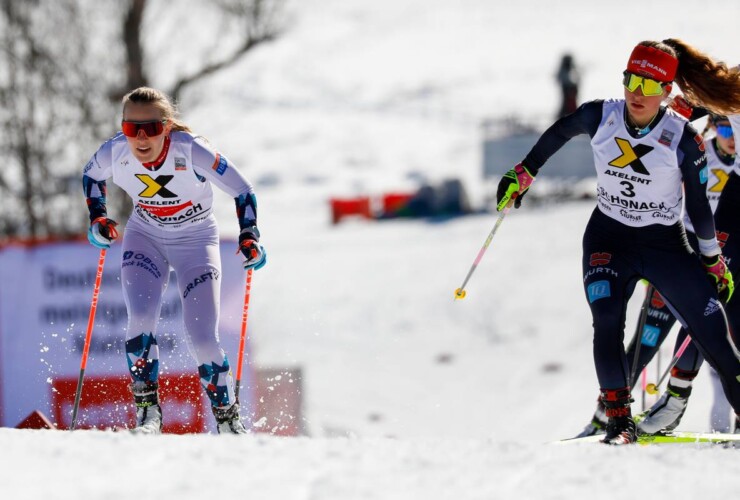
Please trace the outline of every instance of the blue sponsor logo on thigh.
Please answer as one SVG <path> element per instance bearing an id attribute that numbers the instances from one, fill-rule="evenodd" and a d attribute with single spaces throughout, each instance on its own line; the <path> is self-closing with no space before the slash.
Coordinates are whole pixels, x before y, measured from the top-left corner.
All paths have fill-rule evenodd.
<path id="1" fill-rule="evenodd" d="M 649 325 L 645 325 L 643 330 L 643 334 L 641 340 L 641 344 L 646 346 L 655 347 L 657 343 L 660 333 L 660 328 L 653 326 Z"/>
<path id="2" fill-rule="evenodd" d="M 141 252 L 124 251 L 123 256 L 122 268 L 130 266 L 136 266 L 144 269 L 150 273 L 156 278 L 161 278 L 162 274 L 155 263 L 151 259 Z"/>
<path id="3" fill-rule="evenodd" d="M 609 281 L 601 280 L 591 284 L 587 287 L 587 291 L 589 302 L 592 303 L 597 300 L 611 296 L 610 289 L 610 285 Z"/>

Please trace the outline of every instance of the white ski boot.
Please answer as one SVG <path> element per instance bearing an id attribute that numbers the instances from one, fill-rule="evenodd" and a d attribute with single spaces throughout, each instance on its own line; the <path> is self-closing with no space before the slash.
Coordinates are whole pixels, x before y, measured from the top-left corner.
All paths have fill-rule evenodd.
<path id="1" fill-rule="evenodd" d="M 647 411 L 636 416 L 635 419 L 638 434 L 662 434 L 667 433 L 675 429 L 679 424 L 686 409 L 689 397 L 691 393 L 691 386 L 682 388 L 674 386 L 669 383 L 665 392 L 657 402 Z"/>

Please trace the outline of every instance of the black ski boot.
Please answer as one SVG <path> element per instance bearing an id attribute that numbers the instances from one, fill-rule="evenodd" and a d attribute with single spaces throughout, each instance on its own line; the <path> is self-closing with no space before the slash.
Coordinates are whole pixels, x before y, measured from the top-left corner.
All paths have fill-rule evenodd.
<path id="1" fill-rule="evenodd" d="M 632 401 L 630 387 L 615 390 L 601 389 L 601 399 L 606 409 L 605 412 L 608 420 L 605 437 L 600 442 L 613 445 L 633 444 L 637 440 L 635 424 L 632 418 L 630 404 Z"/>
<path id="2" fill-rule="evenodd" d="M 237 402 L 225 407 L 216 407 L 212 406 L 212 411 L 216 419 L 217 425 L 217 430 L 219 434 L 247 434 L 249 433 L 240 420 L 239 411 L 239 404 Z"/>
<path id="3" fill-rule="evenodd" d="M 161 434 L 162 428 L 162 414 L 158 399 L 158 384 L 147 382 L 135 382 L 130 386 L 133 393 L 136 407 L 136 427 L 130 430 L 132 434 Z"/>

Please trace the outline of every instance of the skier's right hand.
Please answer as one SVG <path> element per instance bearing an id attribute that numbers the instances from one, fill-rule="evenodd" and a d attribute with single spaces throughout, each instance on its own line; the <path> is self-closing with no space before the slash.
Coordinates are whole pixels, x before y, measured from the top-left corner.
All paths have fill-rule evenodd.
<path id="1" fill-rule="evenodd" d="M 98 217 L 92 221 L 88 231 L 88 241 L 94 246 L 101 249 L 108 249 L 114 240 L 118 238 L 118 233 L 116 228 L 117 224 L 114 220 L 103 217 Z"/>
<path id="2" fill-rule="evenodd" d="M 501 211 L 513 201 L 515 209 L 520 207 L 522 198 L 534 180 L 536 173 L 532 173 L 528 168 L 521 163 L 519 163 L 505 174 L 499 183 L 497 191 L 497 210 Z"/>
<path id="3" fill-rule="evenodd" d="M 687 100 L 682 95 L 678 94 L 669 101 L 668 106 L 670 108 L 687 119 L 691 118 L 693 111 L 693 105 Z"/>
<path id="4" fill-rule="evenodd" d="M 727 303 L 730 299 L 734 291 L 734 283 L 732 274 L 729 268 L 726 264 L 724 257 L 720 254 L 712 257 L 702 255 L 701 259 L 708 276 L 712 283 L 716 284 L 720 299 L 723 303 Z"/>

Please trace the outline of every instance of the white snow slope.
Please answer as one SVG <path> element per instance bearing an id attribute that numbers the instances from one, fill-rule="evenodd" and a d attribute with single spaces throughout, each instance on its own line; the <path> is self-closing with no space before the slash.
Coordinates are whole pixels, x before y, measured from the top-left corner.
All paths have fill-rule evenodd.
<path id="1" fill-rule="evenodd" d="M 589 420 L 598 391 L 591 354 L 591 320 L 581 285 L 580 238 L 593 205 L 592 201 L 516 210 L 505 221 L 471 281 L 466 300 L 453 302 L 453 296 L 494 222 L 493 213 L 437 222 L 407 220 L 329 224 L 328 197 L 414 189 L 420 179 L 462 178 L 478 204 L 486 193 L 480 177 L 480 121 L 514 114 L 540 124 L 556 113 L 558 93 L 553 76 L 562 52 L 571 50 L 584 73 L 580 100 L 621 96 L 620 76 L 630 50 L 639 40 L 679 37 L 730 63 L 738 62 L 740 4 L 733 0 L 605 3 L 589 0 L 500 2 L 487 0 L 303 0 L 290 3 L 291 22 L 283 37 L 185 95 L 182 104 L 185 120 L 240 166 L 258 190 L 260 223 L 270 263 L 255 274 L 250 319 L 254 361 L 259 366 L 299 366 L 304 370 L 306 438 L 281 438 L 262 435 L 243 438 L 211 435 L 136 437 L 121 433 L 0 430 L 0 498 L 47 499 L 173 499 L 215 497 L 289 500 L 406 499 L 449 499 L 736 498 L 740 480 L 738 450 L 689 445 L 615 448 L 598 445 L 558 446 L 550 442 L 576 434 Z M 707 431 L 711 393 L 706 374 L 701 374 L 681 429 Z M 221 193 L 219 212 L 224 235 L 234 236 L 232 201 Z M 633 332 L 641 290 L 637 293 L 627 322 Z M 170 75 L 165 61 L 158 75 Z M 665 345 L 663 367 L 672 346 Z"/>

